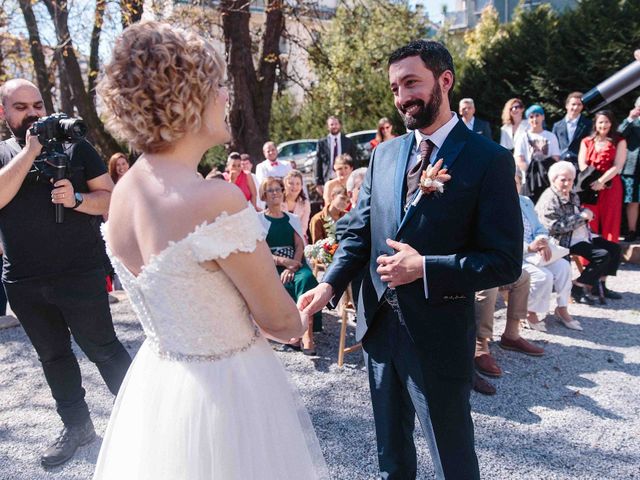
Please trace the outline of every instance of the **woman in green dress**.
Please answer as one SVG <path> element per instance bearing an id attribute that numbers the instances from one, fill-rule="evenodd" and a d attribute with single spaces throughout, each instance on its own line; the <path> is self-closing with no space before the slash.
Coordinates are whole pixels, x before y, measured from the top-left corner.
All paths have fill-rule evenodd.
<path id="1" fill-rule="evenodd" d="M 269 177 L 262 184 L 260 188 L 260 197 L 266 204 L 265 210 L 259 214 L 267 233 L 266 241 L 269 246 L 278 272 L 285 288 L 295 301 L 304 293 L 318 285 L 318 283 L 304 258 L 304 244 L 300 221 L 296 215 L 287 212 L 282 209 L 284 186 L 282 179 L 275 177 Z M 301 348 L 306 355 L 315 355 L 315 348 L 313 337 L 313 331 L 322 331 L 322 315 L 319 311 L 314 316 L 308 330 L 301 339 Z M 300 344 L 291 344 L 295 349 Z"/>

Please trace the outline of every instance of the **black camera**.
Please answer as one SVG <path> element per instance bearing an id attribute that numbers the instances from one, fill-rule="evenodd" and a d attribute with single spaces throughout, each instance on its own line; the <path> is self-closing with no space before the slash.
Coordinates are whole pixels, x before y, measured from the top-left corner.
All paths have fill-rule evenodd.
<path id="1" fill-rule="evenodd" d="M 46 147 L 48 143 L 54 142 L 61 143 L 76 142 L 84 138 L 87 132 L 87 127 L 83 120 L 79 118 L 71 118 L 62 112 L 38 119 L 30 128 L 31 135 L 37 136 L 41 144 Z"/>
<path id="2" fill-rule="evenodd" d="M 57 181 L 67 177 L 69 157 L 64 150 L 63 143 L 75 143 L 83 139 L 87 132 L 87 126 L 81 118 L 71 118 L 62 112 L 38 119 L 30 128 L 31 135 L 37 136 L 39 141 L 43 146 L 42 152 L 35 160 L 31 171 L 36 181 L 44 181 L 48 182 L 52 179 Z M 64 219 L 64 206 L 57 203 L 55 217 L 56 223 L 62 223 Z"/>

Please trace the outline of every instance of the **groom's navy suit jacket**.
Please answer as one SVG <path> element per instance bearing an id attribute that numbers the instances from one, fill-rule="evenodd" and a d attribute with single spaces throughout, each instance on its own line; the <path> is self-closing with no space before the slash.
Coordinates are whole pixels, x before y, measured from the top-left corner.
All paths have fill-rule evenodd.
<path id="1" fill-rule="evenodd" d="M 374 150 L 366 177 L 360 192 L 357 208 L 324 280 L 334 288 L 334 304 L 355 275 L 364 268 L 365 272 L 358 304 L 358 337 L 363 338 L 383 300 L 383 295 L 387 287 L 377 272 L 376 258 L 382 254 L 393 254 L 392 249 L 386 245 L 387 237 L 408 244 L 425 257 L 428 298 L 425 298 L 423 279 L 396 288 L 398 300 L 408 330 L 419 352 L 423 366 L 440 375 L 471 379 L 475 343 L 474 292 L 514 282 L 521 274 L 523 226 L 514 177 L 515 167 L 512 155 L 497 144 L 471 131 L 460 120 L 450 133 L 437 154 L 437 159 L 442 158 L 452 177 L 445 185 L 443 193 L 424 195 L 417 205 L 404 213 L 403 208 L 406 189 L 406 167 L 414 147 L 414 132 L 382 143 Z"/>

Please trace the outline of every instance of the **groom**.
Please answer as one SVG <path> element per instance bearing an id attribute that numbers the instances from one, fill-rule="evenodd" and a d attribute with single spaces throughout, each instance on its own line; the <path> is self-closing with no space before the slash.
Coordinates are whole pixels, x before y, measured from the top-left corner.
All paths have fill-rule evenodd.
<path id="1" fill-rule="evenodd" d="M 298 306 L 311 314 L 330 302 L 335 305 L 352 278 L 365 268 L 358 306 L 357 338 L 363 341 L 373 404 L 381 479 L 413 479 L 417 476 L 416 453 L 413 440 L 414 420 L 417 414 L 434 462 L 437 478 L 479 479 L 469 401 L 475 341 L 474 292 L 514 282 L 521 272 L 523 227 L 517 194 L 513 187 L 514 159 L 505 149 L 468 129 L 450 109 L 449 94 L 455 82 L 453 60 L 444 46 L 434 41 L 415 41 L 393 52 L 389 59 L 389 80 L 396 107 L 411 133 L 380 144 L 373 154 L 356 210 L 323 282 L 300 298 Z M 451 177 L 444 185 L 443 192 L 422 193 L 418 183 L 421 172 L 441 158 Z"/>

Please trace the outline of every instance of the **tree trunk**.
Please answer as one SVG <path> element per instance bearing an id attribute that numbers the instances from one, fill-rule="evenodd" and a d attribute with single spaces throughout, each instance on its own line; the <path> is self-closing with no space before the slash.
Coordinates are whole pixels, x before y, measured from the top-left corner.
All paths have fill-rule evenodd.
<path id="1" fill-rule="evenodd" d="M 91 101 L 95 106 L 96 85 L 100 67 L 99 62 L 99 49 L 100 39 L 104 18 L 104 14 L 106 6 L 106 0 L 97 0 L 96 3 L 94 19 L 94 24 L 90 44 L 89 68 L 88 79 L 88 91 Z"/>
<path id="2" fill-rule="evenodd" d="M 29 44 L 38 86 L 43 99 L 46 111 L 50 114 L 54 112 L 54 109 L 51 92 L 53 85 L 50 79 L 48 69 L 46 64 L 39 33 L 37 22 L 32 8 L 32 4 L 30 0 L 20 0 L 19 4 L 23 14 L 29 37 Z"/>
<path id="3" fill-rule="evenodd" d="M 232 82 L 233 90 L 231 101 L 230 121 L 232 133 L 231 150 L 249 153 L 254 163 L 262 160 L 262 146 L 269 138 L 269 124 L 273 91 L 276 78 L 276 72 L 279 62 L 279 41 L 284 25 L 284 18 L 281 0 L 271 0 L 267 2 L 265 26 L 260 48 L 260 57 L 258 61 L 258 72 L 254 67 L 252 55 L 252 43 L 250 31 L 250 17 L 249 2 L 245 0 L 221 0 L 220 6 L 227 59 L 228 74 Z"/>
<path id="4" fill-rule="evenodd" d="M 97 114 L 95 106 L 86 90 L 77 58 L 73 46 L 67 23 L 68 15 L 67 4 L 63 2 L 59 3 L 54 0 L 43 0 L 54 23 L 58 45 L 61 52 L 64 66 L 73 96 L 73 103 L 87 125 L 89 133 L 89 138 L 93 141 L 94 145 L 105 158 L 122 149 L 114 138 L 107 132 Z"/>
<path id="5" fill-rule="evenodd" d="M 127 28 L 130 25 L 137 22 L 141 19 L 143 12 L 143 1 L 139 0 L 121 0 L 121 11 L 122 25 L 123 29 Z"/>
<path id="6" fill-rule="evenodd" d="M 58 78 L 60 98 L 59 100 L 60 106 L 60 110 L 70 116 L 74 116 L 75 112 L 73 101 L 73 96 L 69 85 L 69 81 L 62 56 L 62 50 L 56 50 L 54 54 L 54 58 L 58 74 Z"/>

